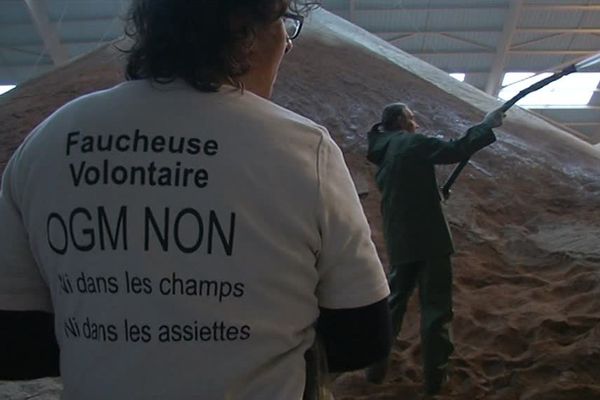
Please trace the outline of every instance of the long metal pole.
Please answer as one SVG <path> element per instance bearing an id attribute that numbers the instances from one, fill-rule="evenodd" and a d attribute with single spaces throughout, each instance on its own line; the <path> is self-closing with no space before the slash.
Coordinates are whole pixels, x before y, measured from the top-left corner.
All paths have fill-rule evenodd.
<path id="1" fill-rule="evenodd" d="M 518 101 L 527 95 L 571 73 L 580 71 L 600 62 L 600 52 L 598 54 L 568 66 L 561 71 L 550 76 L 522 90 L 515 96 L 503 104 L 501 108 L 504 113 L 513 106 Z M 450 196 L 450 190 L 452 186 L 461 172 L 468 163 L 470 159 L 467 159 L 460 162 L 444 184 L 441 189 L 444 200 L 447 200 Z"/>

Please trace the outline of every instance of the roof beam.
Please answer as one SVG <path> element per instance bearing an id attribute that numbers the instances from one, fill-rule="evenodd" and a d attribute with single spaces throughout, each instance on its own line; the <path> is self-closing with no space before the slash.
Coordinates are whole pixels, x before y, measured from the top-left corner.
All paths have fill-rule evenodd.
<path id="1" fill-rule="evenodd" d="M 597 50 L 559 50 L 561 49 L 553 50 L 539 50 L 508 50 L 508 54 L 521 54 L 544 55 L 574 55 L 583 56 L 597 54 Z M 443 50 L 439 51 L 426 51 L 412 50 L 404 47 L 404 51 L 414 55 L 483 55 L 485 56 L 494 55 L 497 53 L 477 50 L 453 50 L 447 51 Z"/>
<path id="2" fill-rule="evenodd" d="M 461 42 L 476 46 L 485 49 L 493 49 L 493 47 L 484 44 L 471 40 L 455 36 L 450 34 L 444 33 L 443 33 L 438 34 L 438 35 L 452 39 Z"/>
<path id="3" fill-rule="evenodd" d="M 62 25 L 75 24 L 101 23 L 107 24 L 113 22 L 116 16 L 114 15 L 99 15 L 97 16 L 89 16 L 77 18 L 69 18 L 65 17 L 62 21 Z M 15 27 L 30 26 L 30 22 L 16 21 L 14 22 L 9 21 L 5 22 L 1 22 L 3 27 Z M 34 4 L 40 0 L 33 0 Z M 75 0 L 68 0 L 71 1 L 77 1 Z M 125 1 L 130 1 L 128 0 L 122 0 Z"/>
<path id="4" fill-rule="evenodd" d="M 390 43 L 392 43 L 415 36 L 416 34 L 412 33 L 414 34 L 409 34 L 396 36 L 384 39 L 386 40 Z"/>
<path id="5" fill-rule="evenodd" d="M 514 54 L 523 54 L 546 55 L 570 55 L 585 56 L 590 55 L 597 54 L 597 50 L 591 50 L 593 49 L 585 50 L 579 50 L 557 49 L 552 50 L 548 49 L 533 49 L 529 50 L 523 49 L 524 50 L 518 49 L 513 50 L 509 50 L 509 53 Z"/>
<path id="6" fill-rule="evenodd" d="M 570 107 L 556 106 L 547 107 L 541 106 L 524 106 L 530 109 L 536 109 L 545 111 L 549 111 L 558 110 L 558 111 L 565 110 L 587 110 L 600 111 L 600 106 L 587 105 L 583 106 Z"/>
<path id="7" fill-rule="evenodd" d="M 62 41 L 62 45 L 69 45 L 73 46 L 82 45 L 87 45 L 91 44 L 98 45 L 102 43 L 109 42 L 122 38 L 123 38 L 123 35 L 113 36 L 112 35 L 104 38 L 103 42 L 99 42 L 98 39 L 90 39 L 84 38 L 80 39 L 66 40 Z M 13 44 L 5 42 L 0 42 L 0 49 L 16 49 L 37 48 L 41 47 L 40 42 L 26 42 L 17 44 Z M 35 54 L 39 55 L 39 51 Z"/>
<path id="8" fill-rule="evenodd" d="M 485 4 L 477 5 L 462 6 L 458 5 L 454 6 L 438 6 L 434 5 L 429 7 L 409 6 L 403 6 L 391 8 L 379 8 L 364 6 L 366 7 L 359 9 L 362 11 L 373 11 L 377 10 L 386 11 L 419 11 L 423 12 L 436 11 L 450 11 L 454 12 L 458 10 L 502 10 L 507 8 L 504 6 Z"/>
<path id="9" fill-rule="evenodd" d="M 557 34 L 553 34 L 539 38 L 530 40 L 516 44 L 514 44 L 511 48 L 512 50 L 527 46 L 532 44 L 537 43 L 550 39 L 558 37 L 564 35 L 564 33 L 555 33 Z"/>
<path id="10" fill-rule="evenodd" d="M 524 27 L 516 29 L 518 32 L 537 33 L 556 33 L 579 34 L 595 34 L 600 33 L 600 29 L 594 28 L 555 28 L 533 27 Z"/>
<path id="11" fill-rule="evenodd" d="M 377 11 L 414 11 L 418 12 L 439 11 L 475 10 L 499 10 L 506 9 L 506 6 L 483 4 L 479 5 L 462 6 L 436 6 L 434 5 L 429 7 L 417 6 L 404 6 L 392 7 L 385 5 L 376 6 L 370 5 L 360 5 L 356 10 L 360 12 Z M 346 6 L 329 6 L 325 5 L 324 8 L 330 12 L 347 11 Z"/>
<path id="12" fill-rule="evenodd" d="M 433 5 L 428 7 L 420 6 L 390 6 L 382 5 L 378 6 L 369 5 L 365 1 L 361 6 L 357 7 L 357 11 L 445 11 L 470 10 L 498 10 L 507 9 L 507 7 L 502 5 L 486 4 L 482 2 L 482 4 L 474 4 L 462 6 L 458 5 L 449 6 L 437 5 Z M 525 9 L 538 10 L 573 11 L 595 11 L 600 10 L 600 5 L 579 5 L 575 4 L 571 5 L 565 4 L 524 4 Z M 343 5 L 337 6 L 327 6 L 326 4 L 324 8 L 330 11 L 346 11 L 347 9 Z"/>
<path id="13" fill-rule="evenodd" d="M 422 31 L 418 30 L 409 30 L 403 31 L 397 30 L 383 31 L 371 30 L 372 33 L 378 35 L 395 35 L 418 34 L 434 34 L 473 33 L 501 33 L 501 29 L 482 27 L 480 28 L 470 28 L 472 29 L 454 28 Z M 554 33 L 577 34 L 593 34 L 595 35 L 600 34 L 600 28 L 558 28 L 528 27 L 526 28 L 516 28 L 516 32 L 537 33 L 547 33 L 551 34 Z"/>
<path id="14" fill-rule="evenodd" d="M 580 127 L 587 126 L 596 126 L 600 125 L 600 122 L 564 122 L 562 123 L 568 126 L 576 126 Z"/>
<path id="15" fill-rule="evenodd" d="M 46 60 L 42 59 L 42 60 L 35 64 L 25 62 L 7 63 L 2 63 L 1 67 L 10 68 L 20 69 L 31 68 L 36 68 L 39 66 L 53 66 L 53 62 L 52 64 L 49 60 Z"/>
<path id="16" fill-rule="evenodd" d="M 348 0 L 349 2 L 349 21 L 353 23 L 354 23 L 355 19 L 356 4 L 356 0 Z"/>
<path id="17" fill-rule="evenodd" d="M 2 44 L 0 44 L 0 50 L 15 52 L 19 53 L 26 54 L 37 57 L 41 56 L 39 50 L 30 50 L 23 48 L 15 47 Z M 32 46 L 32 47 L 37 49 L 40 46 Z M 46 56 L 45 53 L 42 57 Z"/>
<path id="18" fill-rule="evenodd" d="M 600 5 L 591 5 L 593 4 L 585 5 L 570 5 L 548 4 L 524 4 L 525 8 L 529 10 L 530 9 L 534 10 L 538 9 L 558 11 L 596 11 L 600 10 Z"/>
<path id="19" fill-rule="evenodd" d="M 45 0 L 24 0 L 25 3 L 39 34 L 43 41 L 47 52 L 51 57 L 55 66 L 58 66 L 65 63 L 69 60 L 69 55 L 66 49 L 61 42 L 58 34 L 54 26 L 49 19 Z"/>

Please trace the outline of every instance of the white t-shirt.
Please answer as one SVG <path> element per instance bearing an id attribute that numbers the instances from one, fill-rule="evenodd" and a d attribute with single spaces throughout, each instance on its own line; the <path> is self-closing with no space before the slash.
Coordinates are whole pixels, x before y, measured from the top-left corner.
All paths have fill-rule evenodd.
<path id="1" fill-rule="evenodd" d="M 219 93 L 201 93 L 181 83 L 154 86 L 147 81 L 132 81 L 76 99 L 58 110 L 33 131 L 15 153 L 4 171 L 0 200 L 0 310 L 49 310 L 55 313 L 65 399 L 301 399 L 304 386 L 304 354 L 312 342 L 319 306 L 332 309 L 360 307 L 379 301 L 388 294 L 387 283 L 370 236 L 370 231 L 340 150 L 322 126 L 250 93 L 224 86 Z"/>

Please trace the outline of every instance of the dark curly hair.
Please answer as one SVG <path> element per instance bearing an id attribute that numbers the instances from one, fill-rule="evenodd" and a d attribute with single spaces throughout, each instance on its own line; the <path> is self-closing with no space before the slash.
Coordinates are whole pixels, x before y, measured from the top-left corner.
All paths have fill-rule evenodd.
<path id="1" fill-rule="evenodd" d="M 296 13 L 303 13 L 318 5 L 318 1 L 284 0 L 133 0 L 128 16 L 126 35 L 134 41 L 132 47 L 125 51 L 127 55 L 126 76 L 127 80 L 150 79 L 159 83 L 169 83 L 179 78 L 184 80 L 194 88 L 201 91 L 217 91 L 223 81 L 228 81 L 235 85 L 240 86 L 236 79 L 249 70 L 248 54 L 254 39 L 256 27 L 272 22 L 282 17 L 288 8 Z"/>

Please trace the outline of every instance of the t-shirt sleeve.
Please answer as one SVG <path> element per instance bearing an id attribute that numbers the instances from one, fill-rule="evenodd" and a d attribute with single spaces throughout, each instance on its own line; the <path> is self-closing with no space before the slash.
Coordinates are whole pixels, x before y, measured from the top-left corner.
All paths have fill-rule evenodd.
<path id="1" fill-rule="evenodd" d="M 345 163 L 342 153 L 326 131 L 319 146 L 318 163 L 319 190 L 320 198 L 319 223 L 321 238 L 321 247 L 317 263 L 320 279 L 317 291 L 320 307 L 335 309 L 360 307 L 374 303 L 386 297 L 389 291 L 384 272 L 371 237 L 370 229 L 360 203 L 355 187 Z"/>
<path id="2" fill-rule="evenodd" d="M 17 184 L 15 177 L 16 166 L 22 150 L 21 146 L 10 160 L 3 174 L 0 191 L 0 310 L 20 311 L 33 310 L 52 311 L 49 292 L 48 288 L 41 275 L 30 248 L 28 237 L 17 202 L 15 200 Z"/>

